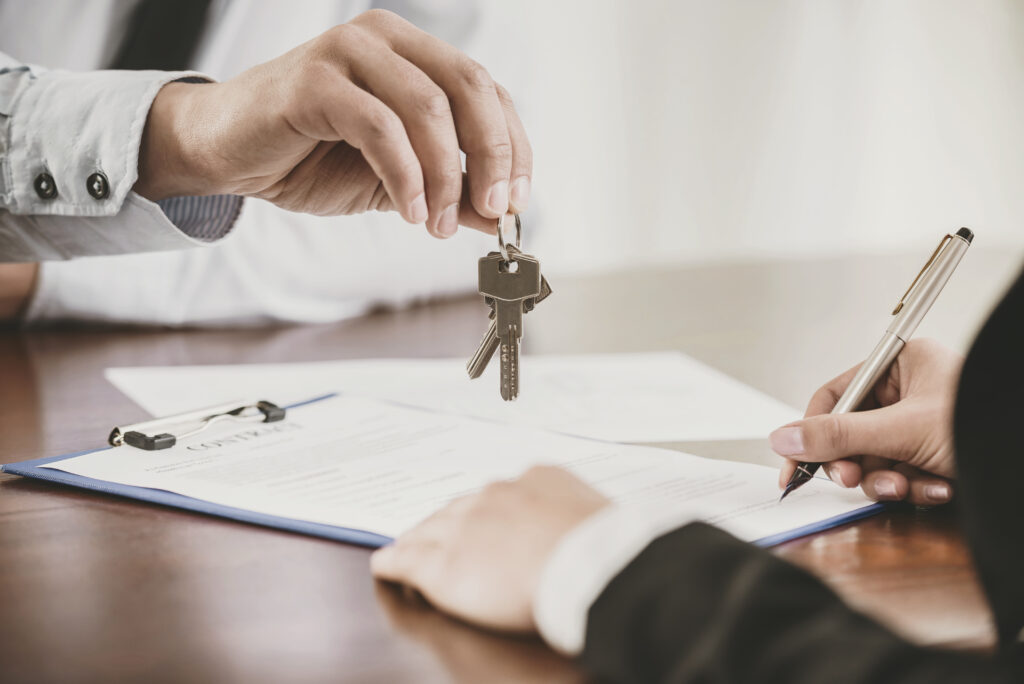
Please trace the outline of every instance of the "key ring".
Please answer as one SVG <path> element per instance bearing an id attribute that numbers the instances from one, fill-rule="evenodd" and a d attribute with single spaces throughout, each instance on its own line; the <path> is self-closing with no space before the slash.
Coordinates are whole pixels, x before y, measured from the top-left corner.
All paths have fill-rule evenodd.
<path id="1" fill-rule="evenodd" d="M 504 214 L 497 221 L 497 234 L 500 253 L 503 259 L 506 263 L 510 262 L 508 247 L 504 241 L 503 232 L 503 228 Z M 522 224 L 519 214 L 514 214 L 516 233 L 515 249 L 520 249 L 522 238 Z"/>

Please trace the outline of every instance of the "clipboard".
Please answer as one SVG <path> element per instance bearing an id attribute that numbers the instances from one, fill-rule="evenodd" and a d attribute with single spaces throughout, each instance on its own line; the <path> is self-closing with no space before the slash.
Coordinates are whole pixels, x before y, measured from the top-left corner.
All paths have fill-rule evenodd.
<path id="1" fill-rule="evenodd" d="M 109 446 L 0 466 L 0 472 L 51 482 L 242 522 L 376 549 L 393 541 L 390 537 L 367 531 L 270 515 L 214 503 L 163 490 L 114 483 L 43 467 L 62 460 L 116 448 L 139 448 L 145 450 L 168 448 L 177 440 L 223 420 L 236 420 L 240 422 L 275 422 L 283 419 L 290 410 L 339 396 L 331 393 L 281 407 L 271 402 L 234 402 L 130 425 L 115 427 L 108 438 Z M 190 418 L 204 426 L 188 432 L 172 433 L 166 429 L 188 423 Z M 132 431 L 142 435 L 131 439 L 147 446 L 133 446 L 124 436 Z M 260 403 L 268 404 L 262 410 L 256 406 Z"/>
<path id="2" fill-rule="evenodd" d="M 212 424 L 226 420 L 245 422 L 275 422 L 284 419 L 288 411 L 339 397 L 339 393 L 331 393 L 281 407 L 271 402 L 235 402 L 115 428 L 107 439 L 109 446 L 0 466 L 0 472 L 56 483 L 280 530 L 302 534 L 375 549 L 393 542 L 392 537 L 365 530 L 272 515 L 216 503 L 160 489 L 129 485 L 87 477 L 46 467 L 59 461 L 97 452 L 123 448 L 150 451 L 170 447 L 169 441 L 193 435 Z M 756 546 L 768 547 L 874 515 L 887 508 L 887 504 L 873 503 L 842 514 L 826 518 L 753 541 Z M 144 446 L 132 446 L 124 435 L 136 431 L 142 435 L 131 439 Z M 184 432 L 170 432 L 171 427 L 186 426 L 191 422 L 192 430 Z"/>

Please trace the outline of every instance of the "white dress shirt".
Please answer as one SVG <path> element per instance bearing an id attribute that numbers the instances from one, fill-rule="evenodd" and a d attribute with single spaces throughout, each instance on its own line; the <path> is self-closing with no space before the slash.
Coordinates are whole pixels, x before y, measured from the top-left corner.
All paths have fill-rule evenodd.
<path id="1" fill-rule="evenodd" d="M 79 319 L 165 325 L 231 325 L 276 322 L 328 322 L 358 315 L 378 305 L 404 305 L 419 299 L 472 291 L 476 278 L 476 259 L 494 248 L 494 239 L 465 228 L 451 240 L 432 239 L 423 227 L 408 225 L 394 213 L 327 218 L 289 213 L 263 201 L 246 200 L 229 237 L 212 247 L 42 263 L 26 320 Z M 277 0 L 215 0 L 191 67 L 220 81 L 275 57 L 372 7 L 370 0 L 305 0 L 298 12 L 294 3 Z M 100 68 L 108 61 L 129 4 L 115 0 L 0 0 L 0 49 L 20 60 L 79 71 Z M 461 47 L 469 47 L 481 8 L 467 0 L 383 0 L 378 4 L 398 11 L 431 32 Z M 196 244 L 195 235 L 216 239 L 219 225 L 208 216 L 204 224 L 194 228 L 163 223 L 169 247 Z M 105 100 L 93 100 L 96 126 L 121 135 L 126 126 Z M 80 185 L 79 198 L 88 206 L 82 173 L 91 168 L 87 157 L 67 170 L 74 179 L 57 183 Z M 126 175 L 116 179 L 121 190 L 130 189 L 136 151 L 117 161 Z M 128 210 L 139 204 L 160 219 L 151 203 L 126 192 Z M 239 207 L 225 206 L 213 219 L 233 219 Z M 125 251 L 139 251 L 139 245 L 121 243 Z M 138 232 L 140 223 L 133 218 L 130 223 Z"/>

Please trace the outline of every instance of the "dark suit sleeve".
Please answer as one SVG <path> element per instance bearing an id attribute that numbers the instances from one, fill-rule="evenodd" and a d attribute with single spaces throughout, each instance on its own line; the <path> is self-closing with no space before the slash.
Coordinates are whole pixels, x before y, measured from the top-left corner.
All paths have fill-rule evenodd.
<path id="1" fill-rule="evenodd" d="M 1023 274 L 1012 287 L 979 333 L 965 362 L 955 406 L 954 430 L 958 475 L 957 493 L 965 536 L 971 548 L 981 582 L 995 615 L 1001 653 L 1024 660 L 1024 510 L 1022 506 L 1024 487 L 1024 278 Z"/>
<path id="2" fill-rule="evenodd" d="M 804 684 L 889 682 L 931 684 L 939 682 L 987 683 L 1016 681 L 1008 662 L 913 646 L 871 620 L 847 607 L 833 592 L 809 574 L 715 528 L 697 523 L 676 530 L 654 541 L 608 585 L 590 609 L 582 661 L 585 668 L 605 680 L 622 682 L 791 682 Z"/>

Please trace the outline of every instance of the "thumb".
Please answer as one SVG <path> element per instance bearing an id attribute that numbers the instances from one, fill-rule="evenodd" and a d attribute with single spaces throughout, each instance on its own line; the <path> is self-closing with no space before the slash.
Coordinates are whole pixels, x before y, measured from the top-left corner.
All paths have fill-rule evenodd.
<path id="1" fill-rule="evenodd" d="M 806 418 L 775 430 L 769 437 L 772 448 L 777 453 L 788 458 L 810 462 L 827 462 L 853 456 L 871 455 L 899 461 L 912 460 L 916 451 L 913 445 L 902 408 L 898 405 L 866 411 L 843 414 L 824 414 Z"/>

